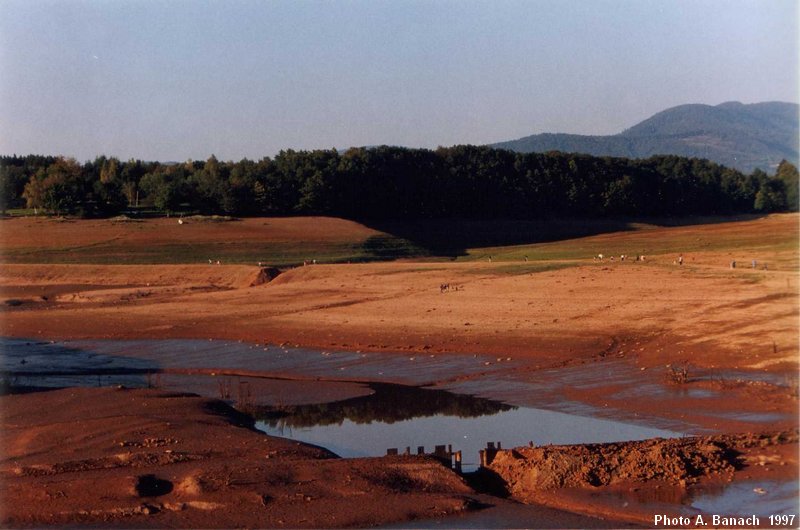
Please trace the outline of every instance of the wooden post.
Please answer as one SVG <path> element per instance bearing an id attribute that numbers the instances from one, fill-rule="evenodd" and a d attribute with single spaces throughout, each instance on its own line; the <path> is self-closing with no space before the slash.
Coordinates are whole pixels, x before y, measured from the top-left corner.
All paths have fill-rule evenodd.
<path id="1" fill-rule="evenodd" d="M 484 452 L 483 465 L 486 466 L 490 465 L 496 455 L 498 450 L 495 446 L 495 442 L 487 442 L 487 447 Z"/>
<path id="2" fill-rule="evenodd" d="M 418 446 L 417 451 L 417 455 L 424 455 L 424 446 Z"/>
<path id="3" fill-rule="evenodd" d="M 460 449 L 459 451 L 455 452 L 455 471 L 460 474 L 462 473 L 462 453 Z"/>
<path id="4" fill-rule="evenodd" d="M 398 454 L 398 449 L 396 448 L 390 448 L 388 449 L 387 450 L 387 456 L 397 456 Z"/>

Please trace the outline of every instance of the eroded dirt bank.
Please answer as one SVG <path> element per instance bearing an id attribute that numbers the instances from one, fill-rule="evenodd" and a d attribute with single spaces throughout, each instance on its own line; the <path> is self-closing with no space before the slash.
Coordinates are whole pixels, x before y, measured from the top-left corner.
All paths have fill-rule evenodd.
<path id="1" fill-rule="evenodd" d="M 635 442 L 515 448 L 492 453 L 492 461 L 483 473 L 514 498 L 524 502 L 533 502 L 600 515 L 612 513 L 625 520 L 653 524 L 653 513 L 686 514 L 686 508 L 681 506 L 691 495 L 738 479 L 758 477 L 772 481 L 796 481 L 798 474 L 798 431 L 789 431 L 708 436 L 677 439 L 653 439 Z M 633 501 L 625 504 L 626 510 L 618 510 L 619 498 L 625 494 Z M 756 487 L 755 498 L 768 492 Z M 649 506 L 640 500 L 650 500 Z"/>

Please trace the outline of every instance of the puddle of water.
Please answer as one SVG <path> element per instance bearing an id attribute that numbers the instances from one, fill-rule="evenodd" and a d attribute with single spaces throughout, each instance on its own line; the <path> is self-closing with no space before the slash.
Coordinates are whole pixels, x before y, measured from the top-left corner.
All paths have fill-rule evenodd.
<path id="1" fill-rule="evenodd" d="M 732 420 L 744 421 L 754 423 L 770 423 L 786 419 L 786 415 L 781 413 L 772 413 L 766 412 L 762 413 L 750 412 L 730 412 L 720 411 L 718 412 L 708 412 L 707 414 L 709 415 Z"/>
<path id="2" fill-rule="evenodd" d="M 316 393 L 329 385 L 331 403 L 289 407 L 289 414 L 259 422 L 265 432 L 323 446 L 344 457 L 384 455 L 387 448 L 424 447 L 431 453 L 435 445 L 452 444 L 455 450 L 463 450 L 465 470 L 474 469 L 478 461 L 478 452 L 489 442 L 500 442 L 506 446 L 599 442 L 681 436 L 677 431 L 638 426 L 571 413 L 587 411 L 583 405 L 560 402 L 561 412 L 528 407 L 515 408 L 497 401 L 443 391 L 376 383 L 356 386 L 355 398 L 342 401 L 341 390 L 332 386 L 352 383 L 282 381 L 253 377 L 220 377 L 155 372 L 165 369 L 223 369 L 324 376 L 337 375 L 375 379 L 398 377 L 418 383 L 459 373 L 487 373 L 484 378 L 507 391 L 514 382 L 496 372 L 496 378 L 481 356 L 407 356 L 288 349 L 224 341 L 172 340 L 38 342 L 12 339 L 3 339 L 3 370 L 15 379 L 15 384 L 46 387 L 123 385 L 136 387 L 153 386 L 170 390 L 191 391 L 210 397 L 240 400 L 244 388 L 250 405 L 276 404 L 295 405 L 304 401 L 291 399 L 312 384 Z M 555 387 L 559 382 L 545 378 L 543 384 Z"/>
<path id="3" fill-rule="evenodd" d="M 674 484 L 660 483 L 656 489 L 649 487 L 635 488 L 625 491 L 610 489 L 594 491 L 583 489 L 568 489 L 569 494 L 581 499 L 594 499 L 597 503 L 642 514 L 675 513 L 677 509 L 680 514 L 693 518 L 699 514 L 703 515 L 706 523 L 710 523 L 714 514 L 723 517 L 744 517 L 755 515 L 761 518 L 761 527 L 769 527 L 769 515 L 797 515 L 800 502 L 800 483 L 796 481 L 757 481 L 750 480 L 709 486 L 705 486 L 706 490 L 699 492 Z"/>
<path id="4" fill-rule="evenodd" d="M 537 372 L 534 379 L 530 374 L 519 375 L 515 370 L 515 362 L 481 355 L 441 354 L 397 354 L 324 351 L 216 340 L 84 340 L 53 343 L 16 339 L 0 338 L 5 372 L 21 385 L 32 377 L 42 386 L 102 386 L 107 385 L 148 386 L 152 379 L 147 373 L 162 370 L 189 370 L 193 369 L 241 371 L 246 375 L 280 376 L 310 378 L 335 378 L 348 381 L 397 382 L 409 385 L 424 385 L 433 381 L 450 380 L 455 373 L 468 379 L 441 386 L 458 394 L 469 394 L 540 409 L 547 409 L 580 416 L 619 419 L 618 411 L 575 401 L 564 395 L 564 388 L 571 387 L 582 388 L 612 383 L 625 384 L 642 380 L 638 370 L 623 360 L 610 359 L 599 365 L 581 365 Z M 220 397 L 218 392 L 207 393 L 208 387 L 215 388 L 218 382 L 209 383 L 198 376 L 193 380 L 182 379 L 191 386 L 165 386 L 176 379 L 162 374 L 159 381 L 164 388 L 195 392 L 211 397 Z M 654 418 L 637 417 L 635 422 L 652 427 L 683 432 L 696 432 L 696 427 L 687 423 Z M 256 397 L 257 404 L 269 403 L 265 395 Z M 287 401 L 278 397 L 278 403 Z"/>
<path id="5" fill-rule="evenodd" d="M 521 374 L 511 371 L 491 374 L 486 377 L 448 383 L 440 386 L 452 391 L 497 399 L 517 404 L 586 416 L 615 419 L 619 419 L 620 411 L 612 407 L 595 406 L 571 399 L 569 389 L 584 390 L 603 387 L 609 389 L 608 397 L 613 400 L 706 399 L 718 398 L 723 394 L 715 389 L 693 388 L 689 385 L 663 385 L 663 373 L 656 369 L 643 371 L 629 360 L 613 358 L 597 362 L 537 371 L 533 374 Z M 722 371 L 711 375 L 698 369 L 696 379 L 703 380 L 719 379 L 759 381 L 786 386 L 785 376 L 757 371 Z M 735 411 L 729 413 L 710 410 L 702 414 L 752 423 L 766 423 L 791 419 L 788 414 Z M 640 416 L 635 421 L 652 427 L 698 434 L 708 434 L 709 430 L 683 420 Z"/>
<path id="6" fill-rule="evenodd" d="M 226 400 L 232 404 L 246 400 L 248 405 L 264 406 L 278 404 L 293 405 L 342 400 L 351 397 L 368 395 L 373 392 L 365 384 L 333 381 L 313 381 L 313 388 L 308 381 L 288 380 L 260 377 L 173 373 L 161 373 L 162 366 L 153 359 L 115 355 L 77 348 L 75 343 L 41 342 L 11 339 L 0 339 L 0 366 L 6 383 L 18 387 L 45 388 L 123 386 L 131 388 L 153 387 L 169 391 L 195 393 L 202 396 Z"/>
<path id="7" fill-rule="evenodd" d="M 412 529 L 429 529 L 433 528 L 454 529 L 477 529 L 540 528 L 544 529 L 561 528 L 621 528 L 618 523 L 537 505 L 530 505 L 522 504 L 511 501 L 503 501 L 493 498 L 485 497 L 478 500 L 484 500 L 489 506 L 482 509 L 441 518 L 416 520 L 382 526 L 379 528 Z"/>
<path id="8" fill-rule="evenodd" d="M 615 386 L 626 389 L 609 396 L 615 399 L 634 399 L 651 396 L 646 392 L 652 391 L 657 396 L 673 397 L 673 393 L 686 392 L 686 389 L 672 389 L 651 381 L 653 374 L 644 374 L 634 365 L 623 359 L 611 359 L 600 362 L 538 371 L 534 374 L 520 374 L 513 371 L 493 374 L 488 377 L 450 383 L 440 386 L 451 391 L 496 399 L 534 408 L 553 410 L 570 414 L 617 420 L 621 413 L 614 408 L 597 406 L 571 399 L 567 394 L 568 389 L 586 389 Z M 682 420 L 638 416 L 635 422 L 655 428 L 675 431 L 697 433 L 703 431 L 697 426 Z"/>
<path id="9" fill-rule="evenodd" d="M 309 403 L 315 401 L 300 383 L 282 393 L 259 381 L 266 377 L 278 377 L 373 382 L 390 381 L 410 385 L 424 385 L 434 381 L 448 381 L 456 374 L 465 378 L 439 387 L 460 394 L 468 394 L 539 409 L 546 409 L 579 416 L 619 420 L 620 412 L 614 408 L 580 402 L 568 395 L 568 389 L 587 389 L 607 385 L 621 389 L 609 397 L 616 399 L 707 398 L 717 395 L 713 390 L 688 388 L 682 385 L 665 386 L 659 383 L 661 374 L 641 371 L 626 359 L 606 359 L 600 362 L 539 371 L 534 374 L 516 372 L 514 361 L 500 361 L 484 355 L 370 353 L 314 350 L 230 341 L 186 339 L 152 340 L 89 340 L 50 342 L 0 338 L 3 370 L 12 384 L 47 387 L 124 385 L 134 387 L 158 386 L 170 390 L 194 392 L 209 397 L 223 397 L 219 386 L 249 384 L 255 405 Z M 698 434 L 705 430 L 680 419 L 636 416 L 635 423 L 659 429 Z M 236 382 L 221 382 L 202 375 L 180 377 L 164 374 L 153 378 L 152 372 L 193 369 L 241 372 Z M 732 419 L 761 423 L 785 419 L 775 414 L 739 413 Z M 761 373 L 730 372 L 728 376 L 757 378 Z M 346 398 L 341 391 L 331 391 L 329 401 Z"/>
<path id="10" fill-rule="evenodd" d="M 618 399 L 622 398 L 626 399 L 647 398 L 661 398 L 665 399 L 686 397 L 696 399 L 706 399 L 720 397 L 720 392 L 711 389 L 699 388 L 694 388 L 684 385 L 663 385 L 655 383 L 644 383 L 613 394 L 614 398 Z"/>
<path id="11" fill-rule="evenodd" d="M 464 471 L 476 470 L 479 460 L 479 450 L 486 447 L 487 442 L 500 442 L 505 447 L 528 445 L 565 444 L 635 440 L 657 437 L 679 437 L 682 433 L 612 421 L 525 407 L 513 407 L 489 400 L 425 389 L 405 388 L 406 400 L 381 399 L 382 388 L 374 388 L 376 394 L 341 403 L 297 408 L 280 417 L 264 417 L 255 426 L 268 434 L 285 437 L 325 447 L 342 457 L 383 456 L 388 448 L 398 448 L 402 453 L 407 446 L 414 454 L 421 445 L 430 453 L 436 445 L 452 445 L 454 451 L 462 450 Z M 415 411 L 412 402 L 425 409 Z M 403 403 L 403 413 L 399 413 L 398 403 Z M 409 410 L 414 417 L 408 417 Z"/>
<path id="12" fill-rule="evenodd" d="M 389 448 L 432 451 L 435 445 L 453 444 L 453 450 L 462 450 L 467 472 L 477 466 L 478 452 L 489 442 L 500 442 L 505 446 L 607 442 L 678 436 L 694 428 L 685 423 L 636 418 L 649 426 L 634 425 L 612 420 L 619 412 L 569 400 L 562 389 L 617 385 L 628 388 L 620 393 L 630 400 L 642 395 L 650 397 L 677 392 L 697 398 L 714 397 L 713 390 L 663 387 L 646 378 L 629 361 L 610 359 L 599 364 L 575 366 L 537 372 L 535 377 L 515 373 L 513 361 L 499 363 L 487 356 L 443 355 L 409 355 L 350 352 L 330 352 L 225 341 L 169 340 L 39 342 L 31 340 L 0 338 L 0 363 L 5 378 L 16 384 L 47 387 L 124 385 L 134 387 L 154 386 L 235 401 L 242 387 L 246 387 L 250 406 L 283 404 L 284 416 L 265 415 L 258 425 L 266 432 L 324 446 L 341 456 L 380 456 Z M 733 515 L 797 514 L 798 483 L 741 483 L 695 498 L 686 509 Z M 213 377 L 200 374 L 156 373 L 168 369 L 222 369 L 313 378 L 326 377 L 377 382 L 391 380 L 419 386 L 434 380 L 447 380 L 455 374 L 481 377 L 442 385 L 451 392 L 386 384 L 312 381 L 280 381 L 266 377 L 228 376 Z M 729 372 L 724 377 L 773 382 L 770 375 L 753 372 Z M 735 418 L 765 423 L 783 418 L 779 415 L 737 413 Z M 521 407 L 508 406 L 496 399 L 525 404 Z M 755 493 L 753 488 L 762 488 L 766 493 Z M 493 400 L 458 394 L 473 394 Z"/>
<path id="13" fill-rule="evenodd" d="M 0 345 L 2 370 L 10 374 L 25 374 L 29 373 L 44 374 L 72 374 L 89 371 L 100 373 L 150 371 L 158 369 L 158 363 L 149 359 L 108 355 L 65 343 L 34 341 L 30 340 L 1 338 Z"/>
<path id="14" fill-rule="evenodd" d="M 766 519 L 771 515 L 800 515 L 800 484 L 796 481 L 743 481 L 729 484 L 722 491 L 706 493 L 695 498 L 691 503 L 691 507 L 703 513 L 725 516 L 744 516 L 755 515 Z M 769 525 L 768 519 L 763 523 Z"/>
<path id="15" fill-rule="evenodd" d="M 486 356 L 370 354 L 357 352 L 324 351 L 213 340 L 87 340 L 58 342 L 0 338 L 0 365 L 6 382 L 16 386 L 55 388 L 70 386 L 114 386 L 142 387 L 155 386 L 169 390 L 194 392 L 204 396 L 220 398 L 225 387 L 236 387 L 231 394 L 236 394 L 239 384 L 249 384 L 252 405 L 308 403 L 337 400 L 368 393 L 363 384 L 348 382 L 318 381 L 317 378 L 334 378 L 346 381 L 398 381 L 413 385 L 424 384 L 432 379 L 450 377 L 453 373 L 466 374 L 491 372 Z M 190 375 L 158 372 L 196 370 L 242 373 L 238 375 L 211 377 L 207 374 Z M 281 385 L 271 376 L 313 379 L 313 393 L 303 381 L 286 382 Z"/>
<path id="16" fill-rule="evenodd" d="M 229 341 L 177 340 L 141 340 L 137 341 L 82 341 L 75 343 L 80 347 L 111 355 L 130 356 L 155 359 L 164 367 L 241 369 L 317 377 L 336 377 L 344 379 L 365 379 L 376 381 L 392 379 L 401 381 L 406 384 L 421 384 L 456 373 L 470 374 L 486 371 L 484 356 L 474 358 L 454 355 L 388 355 L 342 351 L 323 351 L 300 348 L 290 348 L 273 345 L 257 345 Z"/>
<path id="17" fill-rule="evenodd" d="M 738 370 L 734 369 L 722 370 L 716 370 L 713 372 L 706 372 L 697 368 L 695 379 L 703 381 L 729 381 L 758 382 L 767 383 L 778 386 L 788 386 L 789 382 L 786 376 L 779 373 L 756 370 Z"/>

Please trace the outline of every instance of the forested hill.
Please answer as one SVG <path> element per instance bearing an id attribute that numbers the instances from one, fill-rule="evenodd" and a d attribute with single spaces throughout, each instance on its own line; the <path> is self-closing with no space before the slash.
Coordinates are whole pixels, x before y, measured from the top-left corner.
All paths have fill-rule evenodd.
<path id="1" fill-rule="evenodd" d="M 102 157 L 81 164 L 74 159 L 44 156 L 0 157 L 0 209 L 25 207 L 49 213 L 103 216 L 154 209 L 165 212 L 196 212 L 235 215 L 329 215 L 359 220 L 384 219 L 470 218 L 475 219 L 725 214 L 798 210 L 798 174 L 795 165 L 782 161 L 773 177 L 758 169 L 749 175 L 705 160 L 663 155 L 640 160 L 559 153 L 525 154 L 482 146 L 463 145 L 431 150 L 394 147 L 352 148 L 341 154 L 338 150 L 288 151 L 258 160 L 222 161 L 215 159 L 168 164 Z"/>
<path id="2" fill-rule="evenodd" d="M 798 162 L 799 122 L 799 106 L 793 103 L 775 102 L 748 104 L 729 102 L 715 106 L 696 104 L 682 105 L 665 110 L 618 134 L 607 136 L 590 136 L 566 134 L 538 134 L 511 141 L 497 143 L 492 146 L 520 152 L 539 152 L 558 151 L 572 153 L 584 153 L 599 156 L 615 156 L 631 158 L 645 158 L 655 155 L 673 155 L 702 158 L 748 173 L 758 168 L 772 173 L 783 158 L 796 166 Z"/>

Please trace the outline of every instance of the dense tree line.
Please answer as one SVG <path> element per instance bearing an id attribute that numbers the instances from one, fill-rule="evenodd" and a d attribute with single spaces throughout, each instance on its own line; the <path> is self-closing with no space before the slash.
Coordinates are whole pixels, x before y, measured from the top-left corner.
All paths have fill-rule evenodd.
<path id="1" fill-rule="evenodd" d="M 705 160 L 663 155 L 641 160 L 559 153 L 519 153 L 486 147 L 464 145 L 432 150 L 394 147 L 354 148 L 347 150 L 281 151 L 276 157 L 225 163 L 212 156 L 208 160 L 171 164 L 100 157 L 82 164 L 70 158 L 31 155 L 0 157 L 0 209 L 26 206 L 44 213 L 109 216 L 137 207 L 148 207 L 164 212 L 195 212 L 244 216 L 315 214 L 360 219 L 391 219 L 460 217 L 473 218 L 508 218 L 630 216 L 648 216 L 788 211 L 798 210 L 798 169 L 784 160 L 773 177 L 758 169 L 748 175 Z"/>

